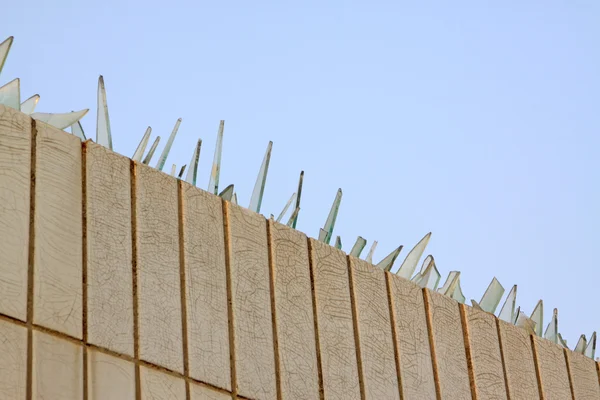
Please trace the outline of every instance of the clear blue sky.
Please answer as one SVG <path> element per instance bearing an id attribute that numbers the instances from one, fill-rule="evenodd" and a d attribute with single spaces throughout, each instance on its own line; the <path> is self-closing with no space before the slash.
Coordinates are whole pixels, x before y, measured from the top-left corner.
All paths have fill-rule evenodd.
<path id="1" fill-rule="evenodd" d="M 497 6 L 479 2 L 440 2 L 436 4 L 371 1 L 238 2 L 58 1 L 10 1 L 2 6 L 1 38 L 14 35 L 16 40 L 0 80 L 5 83 L 15 77 L 22 78 L 22 97 L 41 94 L 38 111 L 59 112 L 91 108 L 83 123 L 88 136 L 95 137 L 97 75 L 105 75 L 115 150 L 130 157 L 148 125 L 166 140 L 178 116 L 184 119 L 167 166 L 188 163 L 197 138 L 203 138 L 199 185 L 206 188 L 219 119 L 226 119 L 221 187 L 235 182 L 241 204 L 247 205 L 268 140 L 275 142 L 262 212 L 277 214 L 295 189 L 302 168 L 306 173 L 299 229 L 314 237 L 323 224 L 338 186 L 345 190 L 337 226 L 347 251 L 358 235 L 379 242 L 375 262 L 401 243 L 410 248 L 428 231 L 434 232 L 427 252 L 433 253 L 444 277 L 450 270 L 462 270 L 462 287 L 466 297 L 478 300 L 494 275 L 507 288 L 519 284 L 518 304 L 529 314 L 540 297 L 545 301 L 545 325 L 554 307 L 560 308 L 559 328 L 572 348 L 579 336 L 600 328 L 598 247 L 600 160 L 596 155 L 600 146 L 600 58 L 598 50 L 600 5 L 597 1 L 509 1 Z"/>

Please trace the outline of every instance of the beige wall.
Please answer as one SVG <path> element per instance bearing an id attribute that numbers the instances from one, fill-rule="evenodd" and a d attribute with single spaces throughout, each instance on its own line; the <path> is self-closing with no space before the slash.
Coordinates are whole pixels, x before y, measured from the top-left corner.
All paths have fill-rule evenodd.
<path id="1" fill-rule="evenodd" d="M 600 368 L 594 361 L 560 347 L 439 294 L 422 290 L 409 282 L 290 229 L 155 170 L 39 122 L 0 105 L 0 399 L 193 399 L 362 399 L 600 399 Z"/>

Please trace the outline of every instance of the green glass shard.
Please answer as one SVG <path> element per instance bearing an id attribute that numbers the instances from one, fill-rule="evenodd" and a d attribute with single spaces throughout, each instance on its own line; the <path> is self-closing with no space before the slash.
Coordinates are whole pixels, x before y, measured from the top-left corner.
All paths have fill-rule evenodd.
<path id="1" fill-rule="evenodd" d="M 20 104 L 20 109 L 22 113 L 29 115 L 33 113 L 38 103 L 40 98 L 39 94 L 35 94 Z"/>
<path id="2" fill-rule="evenodd" d="M 558 333 L 557 336 L 558 340 L 558 344 L 562 345 L 563 347 L 568 349 L 568 345 L 566 340 L 564 339 L 560 333 Z"/>
<path id="3" fill-rule="evenodd" d="M 579 339 L 573 351 L 579 353 L 583 354 L 587 346 L 587 340 L 585 334 L 582 334 Z"/>
<path id="4" fill-rule="evenodd" d="M 296 193 L 293 193 L 292 195 L 277 218 L 276 222 L 281 222 L 282 219 L 285 214 L 290 206 L 294 201 L 296 197 Z"/>
<path id="5" fill-rule="evenodd" d="M 342 197 L 342 190 L 338 189 L 337 193 L 328 216 L 326 222 L 324 226 L 321 230 L 319 234 L 319 241 L 329 244 L 331 239 L 337 217 L 339 210 Z"/>
<path id="6" fill-rule="evenodd" d="M 423 262 L 423 263 L 419 272 L 414 275 L 410 280 L 413 282 L 418 282 L 422 277 L 430 263 L 434 262 L 433 261 L 433 257 L 432 255 L 428 255 Z"/>
<path id="7" fill-rule="evenodd" d="M 450 297 L 462 304 L 464 304 L 466 299 L 466 298 L 463 293 L 460 284 L 460 277 L 458 277 L 456 286 L 451 296 Z"/>
<path id="8" fill-rule="evenodd" d="M 79 138 L 83 141 L 85 141 L 86 137 L 81 124 L 79 120 L 72 125 L 71 126 L 71 133 Z"/>
<path id="9" fill-rule="evenodd" d="M 438 285 L 441 278 L 441 275 L 437 269 L 435 263 L 432 258 L 425 270 L 421 275 L 421 277 L 418 281 L 414 282 L 419 286 L 423 288 L 427 288 L 431 290 L 436 290 Z"/>
<path id="10" fill-rule="evenodd" d="M 218 195 L 222 198 L 227 201 L 231 201 L 232 198 L 234 193 L 234 185 L 232 184 L 228 186 Z"/>
<path id="11" fill-rule="evenodd" d="M 546 329 L 544 336 L 545 339 L 549 340 L 554 343 L 559 344 L 558 335 L 558 310 L 555 308 L 553 311 L 553 315 L 551 320 Z"/>
<path id="12" fill-rule="evenodd" d="M 365 259 L 367 262 L 372 264 L 373 262 L 373 258 L 374 252 L 378 244 L 378 241 L 374 241 L 372 244 L 370 249 Z"/>
<path id="13" fill-rule="evenodd" d="M 477 302 L 473 299 L 471 299 L 472 307 L 475 309 L 483 311 L 483 309 L 481 307 L 478 302 Z"/>
<path id="14" fill-rule="evenodd" d="M 237 205 L 238 205 L 237 193 L 236 195 L 235 191 L 232 196 L 231 203 Z"/>
<path id="15" fill-rule="evenodd" d="M 302 192 L 303 180 L 304 175 L 304 171 L 301 171 L 298 185 L 296 201 L 295 210 L 299 211 Z M 291 225 L 295 230 L 297 223 L 298 214 L 296 212 L 296 215 Z"/>
<path id="16" fill-rule="evenodd" d="M 491 313 L 495 313 L 497 307 L 505 291 L 505 290 L 498 280 L 494 277 L 481 299 L 479 304 L 483 311 Z"/>
<path id="17" fill-rule="evenodd" d="M 97 105 L 97 114 L 96 137 L 96 143 L 113 150 L 110 122 L 107 101 L 105 83 L 102 75 L 100 75 L 98 82 Z"/>
<path id="18" fill-rule="evenodd" d="M 168 139 L 166 144 L 157 163 L 156 168 L 161 172 L 163 168 L 171 149 L 172 145 L 182 121 L 180 117 L 176 122 L 176 123 L 171 134 Z"/>
<path id="19" fill-rule="evenodd" d="M 366 245 L 367 241 L 363 238 L 359 236 L 353 246 L 349 255 L 358 258 Z"/>
<path id="20" fill-rule="evenodd" d="M 293 226 L 293 222 L 295 221 L 300 210 L 300 208 L 298 207 L 296 208 L 295 208 L 286 225 L 289 227 L 291 227 Z"/>
<path id="21" fill-rule="evenodd" d="M 266 182 L 270 160 L 273 142 L 270 141 L 267 148 L 263 161 L 261 165 L 253 191 L 250 202 L 249 209 L 257 213 L 260 213 Z"/>
<path id="22" fill-rule="evenodd" d="M 533 335 L 535 335 L 536 323 L 527 317 L 525 313 L 520 311 L 516 322 L 515 325 L 526 330 L 528 334 Z"/>
<path id="23" fill-rule="evenodd" d="M 213 161 L 209 183 L 208 188 L 208 192 L 218 195 L 219 178 L 220 176 L 221 164 L 222 148 L 224 128 L 224 120 L 221 120 L 218 131 Z"/>
<path id="24" fill-rule="evenodd" d="M 436 291 L 440 293 L 449 297 L 453 295 L 458 285 L 460 275 L 460 271 L 450 271 L 443 286 Z"/>
<path id="25" fill-rule="evenodd" d="M 29 116 L 34 119 L 48 124 L 62 130 L 72 125 L 78 121 L 84 116 L 86 115 L 89 110 L 85 109 L 80 111 L 68 113 L 61 114 L 43 113 L 34 113 Z"/>
<path id="26" fill-rule="evenodd" d="M 172 166 L 171 173 L 170 175 L 174 177 L 176 173 L 176 166 L 174 163 Z"/>
<path id="27" fill-rule="evenodd" d="M 509 321 L 514 325 L 516 325 L 518 320 L 518 318 L 520 314 L 521 306 L 517 307 L 515 312 L 513 320 Z"/>
<path id="28" fill-rule="evenodd" d="M 341 250 L 342 248 L 342 243 L 341 238 L 340 236 L 336 236 L 335 246 L 334 247 Z"/>
<path id="29" fill-rule="evenodd" d="M 181 169 L 180 170 L 178 177 L 178 179 L 182 179 L 184 173 L 186 169 L 187 165 L 183 165 Z"/>
<path id="30" fill-rule="evenodd" d="M 202 139 L 199 139 L 193 153 L 192 158 L 190 162 L 191 168 L 189 168 L 186 177 L 185 181 L 195 186 L 196 186 L 199 161 L 202 143 Z"/>
<path id="31" fill-rule="evenodd" d="M 404 261 L 396 273 L 399 276 L 408 280 L 410 280 L 413 275 L 417 265 L 429 241 L 431 236 L 431 232 L 423 237 L 408 254 Z"/>
<path id="32" fill-rule="evenodd" d="M 7 57 L 13 42 L 14 38 L 13 36 L 10 36 L 0 44 L 0 73 L 1 73 Z"/>
<path id="33" fill-rule="evenodd" d="M 393 265 L 400 253 L 403 247 L 402 245 L 395 249 L 387 256 L 377 264 L 377 268 L 378 267 L 386 271 L 390 271 L 392 269 Z"/>
<path id="34" fill-rule="evenodd" d="M 146 156 L 143 161 L 143 165 L 144 164 L 148 165 L 152 159 L 153 156 L 160 141 L 160 136 L 157 136 L 155 140 L 151 146 Z"/>
<path id="35" fill-rule="evenodd" d="M 536 325 L 536 332 L 535 330 L 536 335 L 542 337 L 543 333 L 543 301 L 539 300 L 530 317 L 530 318 Z"/>
<path id="36" fill-rule="evenodd" d="M 0 104 L 20 111 L 20 79 L 16 78 L 10 82 L 0 88 Z"/>
<path id="37" fill-rule="evenodd" d="M 515 319 L 515 312 L 517 289 L 517 285 L 514 285 L 508 294 L 506 299 L 498 315 L 498 318 L 506 322 L 512 323 Z"/>
<path id="38" fill-rule="evenodd" d="M 594 360 L 596 348 L 597 335 L 596 332 L 593 332 L 590 338 L 584 351 L 584 355 Z"/>
<path id="39" fill-rule="evenodd" d="M 141 160 L 144 153 L 148 144 L 152 129 L 149 125 L 144 134 L 133 155 L 132 160 L 138 162 Z"/>

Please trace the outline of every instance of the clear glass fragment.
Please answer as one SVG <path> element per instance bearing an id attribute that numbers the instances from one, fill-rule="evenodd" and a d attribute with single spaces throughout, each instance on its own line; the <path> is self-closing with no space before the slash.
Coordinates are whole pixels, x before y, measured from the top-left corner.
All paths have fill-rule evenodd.
<path id="1" fill-rule="evenodd" d="M 455 290 L 458 285 L 458 281 L 460 276 L 460 272 L 458 271 L 450 271 L 443 286 L 436 291 L 444 295 L 451 297 Z"/>
<path id="2" fill-rule="evenodd" d="M 396 273 L 399 276 L 408 280 L 410 280 L 413 275 L 417 265 L 429 241 L 431 236 L 431 232 L 423 237 L 408 254 L 404 261 Z"/>
<path id="3" fill-rule="evenodd" d="M 62 130 L 72 125 L 86 115 L 89 110 L 85 109 L 80 111 L 68 113 L 61 114 L 45 113 L 34 113 L 29 116 L 34 119 L 48 124 Z"/>
<path id="4" fill-rule="evenodd" d="M 427 288 L 431 290 L 436 290 L 438 285 L 441 278 L 441 275 L 437 269 L 435 263 L 432 258 L 426 269 L 421 275 L 420 279 L 414 283 L 423 288 Z"/>
<path id="5" fill-rule="evenodd" d="M 293 224 L 294 222 L 297 218 L 298 212 L 299 214 L 300 208 L 298 207 L 296 208 L 295 208 L 286 225 L 289 227 L 293 227 Z"/>
<path id="6" fill-rule="evenodd" d="M 193 153 L 192 158 L 190 162 L 191 168 L 189 168 L 185 179 L 186 181 L 194 186 L 196 186 L 199 161 L 202 143 L 202 139 L 199 139 Z"/>
<path id="7" fill-rule="evenodd" d="M 340 236 L 336 236 L 335 247 L 336 248 L 341 250 L 342 248 L 342 243 L 341 238 Z"/>
<path id="8" fill-rule="evenodd" d="M 377 264 L 377 266 L 385 271 L 390 271 L 392 268 L 403 247 L 401 244 L 400 246 L 395 249 L 387 256 Z"/>
<path id="9" fill-rule="evenodd" d="M 97 114 L 96 137 L 96 143 L 113 150 L 112 138 L 109 115 L 107 103 L 106 90 L 104 80 L 101 74 L 98 81 L 97 106 Z"/>
<path id="10" fill-rule="evenodd" d="M 372 264 L 373 262 L 373 258 L 374 252 L 377 246 L 378 242 L 379 241 L 373 241 L 373 242 L 367 255 L 365 259 L 367 262 Z"/>
<path id="11" fill-rule="evenodd" d="M 324 226 L 321 230 L 319 234 L 319 241 L 326 242 L 324 243 L 329 244 L 333 232 L 339 209 L 342 197 L 342 191 L 340 187 L 337 192 L 326 222 Z"/>
<path id="12" fill-rule="evenodd" d="M 231 201 L 232 198 L 234 193 L 234 185 L 232 184 L 228 186 L 219 194 L 220 195 L 218 196 L 227 201 Z"/>
<path id="13" fill-rule="evenodd" d="M 79 140 L 85 141 L 86 137 L 82 126 L 80 121 L 78 121 L 71 125 L 71 133 L 75 136 L 76 136 L 81 139 Z"/>
<path id="14" fill-rule="evenodd" d="M 4 105 L 14 109 L 20 111 L 20 79 L 16 78 L 0 88 L 0 105 Z"/>
<path id="15" fill-rule="evenodd" d="M 176 166 L 174 163 L 172 166 L 171 172 L 171 176 L 173 176 L 174 177 L 176 173 Z"/>
<path id="16" fill-rule="evenodd" d="M 520 311 L 515 325 L 522 328 L 526 330 L 529 334 L 534 335 L 536 326 L 535 322 L 528 318 L 526 314 L 525 313 Z"/>
<path id="17" fill-rule="evenodd" d="M 515 311 L 513 320 L 510 322 L 514 325 L 516 325 L 518 320 L 518 318 L 520 314 L 521 307 L 520 306 L 516 308 L 516 311 Z"/>
<path id="18" fill-rule="evenodd" d="M 454 291 L 450 297 L 462 304 L 464 304 L 466 299 L 466 298 L 463 293 L 460 284 L 460 276 L 457 280 L 457 284 Z"/>
<path id="19" fill-rule="evenodd" d="M 13 36 L 10 36 L 1 43 L 0 44 L 0 73 L 1 73 L 7 57 L 13 42 L 14 38 Z"/>
<path id="20" fill-rule="evenodd" d="M 366 245 L 367 241 L 363 238 L 359 236 L 353 246 L 349 255 L 358 258 Z"/>
<path id="21" fill-rule="evenodd" d="M 144 153 L 146 149 L 151 134 L 152 128 L 149 126 L 145 132 L 133 155 L 132 160 L 138 162 L 141 160 Z"/>
<path id="22" fill-rule="evenodd" d="M 292 203 L 293 202 L 294 202 L 296 197 L 296 193 L 293 193 L 292 195 L 275 221 L 280 222 L 285 214 Z"/>
<path id="23" fill-rule="evenodd" d="M 231 203 L 237 205 L 238 205 L 237 193 L 234 192 L 232 196 Z"/>
<path id="24" fill-rule="evenodd" d="M 40 98 L 39 94 L 35 94 L 23 102 L 21 103 L 20 108 L 21 112 L 28 115 L 32 114 L 35 110 Z"/>
<path id="25" fill-rule="evenodd" d="M 224 129 L 224 120 L 221 120 L 219 126 L 215 148 L 214 156 L 211 171 L 208 188 L 208 192 L 218 195 L 218 190 L 220 174 L 221 166 L 222 149 Z"/>
<path id="26" fill-rule="evenodd" d="M 536 332 L 535 332 L 537 336 L 542 337 L 543 335 L 543 301 L 539 300 L 530 317 L 531 320 L 535 322 L 536 326 Z"/>
<path id="27" fill-rule="evenodd" d="M 168 139 L 166 144 L 158 160 L 156 167 L 159 171 L 163 171 L 162 170 L 170 152 L 173 143 L 181 123 L 183 119 L 179 118 L 176 122 L 171 134 Z"/>
<path id="28" fill-rule="evenodd" d="M 579 353 L 583 354 L 587 346 L 587 340 L 585 334 L 582 334 L 579 339 L 573 351 Z"/>
<path id="29" fill-rule="evenodd" d="M 146 156 L 143 161 L 143 165 L 144 164 L 148 165 L 152 159 L 153 156 L 160 141 L 160 136 L 157 136 L 155 140 L 151 146 Z"/>
<path id="30" fill-rule="evenodd" d="M 495 313 L 497 307 L 505 291 L 505 290 L 498 280 L 494 277 L 481 299 L 479 304 L 483 311 L 491 313 Z"/>
<path id="31" fill-rule="evenodd" d="M 297 193 L 295 209 L 299 210 L 302 192 L 303 181 L 304 175 L 304 171 L 301 171 L 299 179 Z M 296 216 L 295 216 L 293 221 L 291 227 L 296 228 L 298 215 L 296 212 Z"/>
<path id="32" fill-rule="evenodd" d="M 253 191 L 250 202 L 249 209 L 257 213 L 260 213 L 266 182 L 270 160 L 273 142 L 271 140 L 267 147 L 267 149 L 261 165 Z"/>
<path id="33" fill-rule="evenodd" d="M 568 345 L 566 340 L 564 339 L 560 333 L 557 334 L 558 340 L 558 344 L 562 345 L 563 347 L 568 349 Z"/>
<path id="34" fill-rule="evenodd" d="M 509 292 L 505 301 L 498 315 L 498 318 L 506 322 L 513 323 L 515 320 L 515 311 L 517 291 L 517 285 L 514 285 Z"/>
<path id="35" fill-rule="evenodd" d="M 559 343 L 558 336 L 558 310 L 555 308 L 553 311 L 553 315 L 551 320 L 547 327 L 545 332 L 544 334 L 544 338 L 551 341 L 552 342 L 557 344 Z"/>
<path id="36" fill-rule="evenodd" d="M 584 355 L 594 360 L 596 348 L 597 336 L 596 332 L 593 332 L 590 338 L 584 351 Z"/>

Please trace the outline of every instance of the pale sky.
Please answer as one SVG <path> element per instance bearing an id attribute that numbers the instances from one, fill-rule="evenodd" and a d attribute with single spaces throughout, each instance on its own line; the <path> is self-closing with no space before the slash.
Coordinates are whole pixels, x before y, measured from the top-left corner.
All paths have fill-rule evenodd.
<path id="1" fill-rule="evenodd" d="M 226 120 L 221 188 L 234 182 L 241 205 L 247 205 L 269 139 L 274 143 L 262 214 L 278 214 L 296 187 L 300 170 L 306 174 L 298 228 L 314 238 L 325 221 L 337 189 L 345 191 L 336 228 L 347 252 L 359 234 L 367 239 L 380 241 L 374 260 L 378 261 L 400 244 L 406 245 L 401 257 L 427 232 L 434 232 L 426 254 L 432 253 L 444 278 L 450 270 L 462 270 L 461 282 L 466 298 L 479 300 L 494 275 L 508 290 L 514 283 L 519 286 L 517 302 L 528 315 L 540 298 L 544 299 L 546 326 L 554 307 L 559 307 L 559 328 L 572 349 L 581 333 L 588 335 L 600 327 L 598 300 L 599 268 L 595 257 L 600 219 L 600 160 L 595 155 L 600 144 L 600 58 L 598 50 L 600 7 L 599 1 L 505 1 L 493 6 L 486 2 L 448 2 L 336 1 L 272 2 L 130 1 L 106 0 L 99 2 L 55 0 L 51 1 L 10 1 L 2 5 L 1 41 L 12 34 L 16 38 L 0 82 L 21 78 L 23 100 L 37 92 L 42 96 L 37 111 L 60 112 L 91 108 L 82 122 L 89 137 L 95 138 L 97 75 L 105 75 L 115 151 L 131 156 L 148 125 L 165 141 L 178 117 L 184 118 L 167 166 L 188 164 L 196 141 L 203 138 L 198 186 L 207 187 L 219 119 Z"/>

